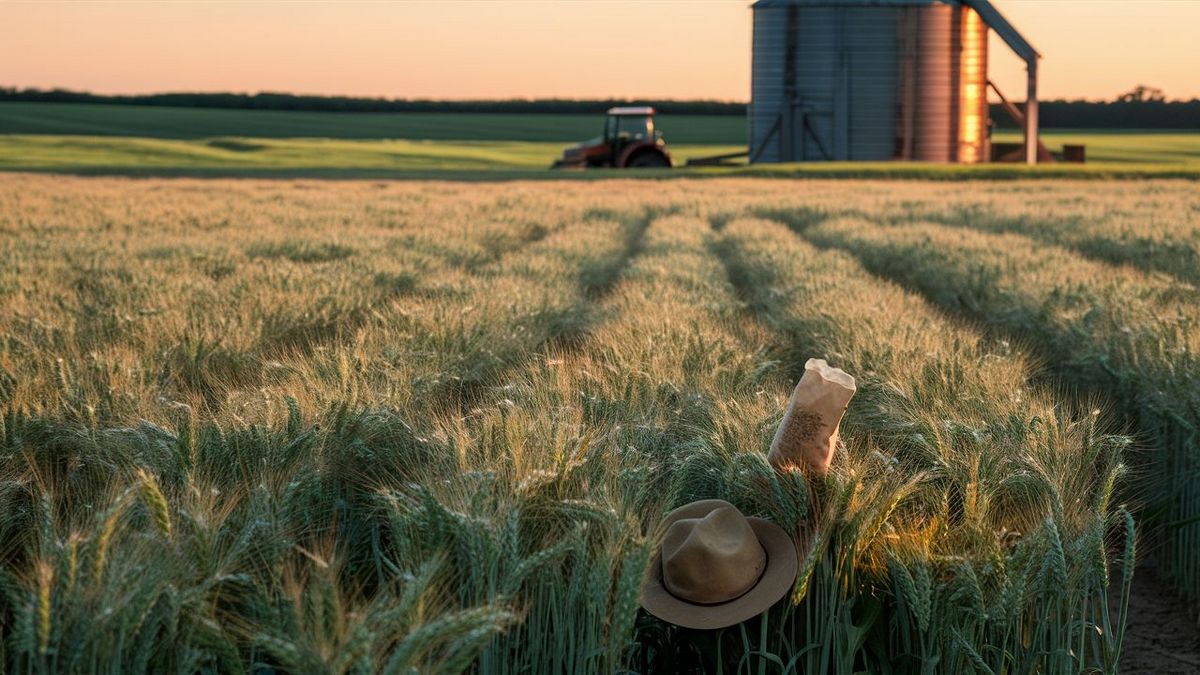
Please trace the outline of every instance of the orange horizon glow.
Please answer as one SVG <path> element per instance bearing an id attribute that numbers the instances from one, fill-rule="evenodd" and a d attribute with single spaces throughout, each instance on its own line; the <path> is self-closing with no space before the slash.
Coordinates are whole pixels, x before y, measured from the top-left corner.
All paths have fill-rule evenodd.
<path id="1" fill-rule="evenodd" d="M 0 86 L 77 89 L 105 94 L 176 92 L 286 92 L 304 94 L 443 99 L 575 98 L 749 100 L 751 19 L 748 0 L 560 2 L 541 0 L 430 2 L 295 2 L 279 1 L 65 2 L 1 2 Z M 993 0 L 995 4 L 1043 55 L 1040 77 L 1041 98 L 1109 99 L 1140 84 L 1160 87 L 1172 99 L 1200 98 L 1200 41 L 1193 38 L 1200 21 L 1200 2 L 1145 1 Z M 990 43 L 990 76 L 1011 98 L 1024 98 L 1024 66 L 993 33 Z"/>

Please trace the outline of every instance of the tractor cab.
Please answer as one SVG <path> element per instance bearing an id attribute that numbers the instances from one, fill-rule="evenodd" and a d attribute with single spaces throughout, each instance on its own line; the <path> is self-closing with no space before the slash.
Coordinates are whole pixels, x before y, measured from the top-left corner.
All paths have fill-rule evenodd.
<path id="1" fill-rule="evenodd" d="M 654 109 L 647 107 L 617 107 L 607 110 L 604 138 L 611 143 L 627 143 L 634 140 L 653 138 L 662 134 L 654 129 Z"/>
<path id="2" fill-rule="evenodd" d="M 552 168 L 583 168 L 604 167 L 627 168 L 668 168 L 673 164 L 660 131 L 656 130 L 654 124 L 655 109 L 651 107 L 615 107 L 608 109 L 602 136 L 565 148 L 562 158 L 553 163 Z"/>

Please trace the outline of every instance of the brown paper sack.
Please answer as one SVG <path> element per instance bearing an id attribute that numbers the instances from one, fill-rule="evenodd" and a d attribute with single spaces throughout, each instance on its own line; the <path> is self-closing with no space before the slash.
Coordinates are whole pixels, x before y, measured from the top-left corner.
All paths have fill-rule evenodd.
<path id="1" fill-rule="evenodd" d="M 773 440 L 768 457 L 769 463 L 778 470 L 793 468 L 806 468 L 822 475 L 827 473 L 837 444 L 839 424 L 848 405 L 856 390 L 854 378 L 840 369 L 830 367 L 824 359 L 809 359 L 805 365 L 805 373 L 791 395 L 787 409 Z"/>

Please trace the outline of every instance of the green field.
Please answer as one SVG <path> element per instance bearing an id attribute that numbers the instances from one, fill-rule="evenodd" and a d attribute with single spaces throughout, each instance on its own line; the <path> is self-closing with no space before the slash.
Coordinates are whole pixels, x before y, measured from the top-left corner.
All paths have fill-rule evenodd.
<path id="1" fill-rule="evenodd" d="M 27 134 L 113 136 L 173 139 L 205 139 L 215 137 L 377 139 L 555 142 L 577 141 L 600 135 L 603 123 L 603 109 L 591 115 L 395 113 L 340 113 L 289 111 L 256 111 L 84 104 L 0 103 L 0 134 Z M 671 142 L 683 144 L 744 145 L 747 125 L 740 116 L 660 116 L 656 119 Z"/>
<path id="2" fill-rule="evenodd" d="M 203 140 L 78 136 L 0 135 L 0 171 L 24 171 L 103 175 L 230 177 L 399 178 L 434 178 L 477 180 L 512 179 L 587 179 L 610 178 L 625 173 L 615 170 L 552 172 L 547 169 L 565 144 L 552 142 L 296 139 L 222 137 Z M 841 162 L 761 165 L 726 168 L 706 167 L 638 172 L 638 176 L 663 177 L 746 175 L 777 177 L 913 178 L 942 180 L 1038 177 L 1119 178 L 1200 178 L 1200 161 L 1118 161 L 1092 161 L 1084 165 L 1052 164 L 1030 167 L 1019 164 L 956 165 L 889 162 Z M 1113 157 L 1135 158 L 1158 157 L 1145 148 L 1164 142 L 1157 135 L 1104 135 Z M 671 144 L 676 164 L 683 164 L 689 158 L 740 151 L 741 146 Z M 1200 158 L 1200 136 L 1175 136 L 1164 143 L 1195 147 Z"/>
<path id="3" fill-rule="evenodd" d="M 558 177 L 545 170 L 566 144 L 598 135 L 602 115 L 424 114 L 356 114 L 218 110 L 102 105 L 4 103 L 0 105 L 0 170 L 135 175 L 370 177 L 521 178 Z M 957 166 L 908 163 L 816 163 L 691 171 L 702 176 L 746 172 L 771 176 L 848 177 L 974 178 L 1042 176 L 1117 177 L 1200 177 L 1200 133 L 1046 130 L 1043 141 L 1054 151 L 1066 142 L 1088 145 L 1088 165 L 1048 165 L 1031 170 L 1020 165 Z M 663 116 L 658 119 L 678 163 L 693 157 L 744 150 L 746 124 L 743 118 L 712 116 Z M 999 132 L 996 141 L 1020 140 L 1014 133 Z M 589 172 L 587 179 L 609 175 Z"/>
<path id="4" fill-rule="evenodd" d="M 342 175 L 419 176 L 423 173 L 488 176 L 541 174 L 561 177 L 548 171 L 550 164 L 560 156 L 565 143 L 491 140 L 436 141 L 428 140 L 357 140 L 314 138 L 297 139 L 221 137 L 202 140 L 184 140 L 125 137 L 9 135 L 0 137 L 0 171 L 59 171 L 75 173 L 106 173 L 220 175 L 306 175 L 332 177 Z M 670 147 L 677 163 L 691 157 L 739 151 L 740 146 L 723 146 L 674 144 Z"/>
<path id="5" fill-rule="evenodd" d="M 1042 140 L 1052 152 L 1058 152 L 1064 144 L 1085 144 L 1089 162 L 1112 163 L 1142 163 L 1184 165 L 1195 167 L 1200 164 L 1200 132 L 1170 131 L 1137 131 L 1047 129 L 1042 132 Z M 996 142 L 1021 142 L 1021 135 L 1016 131 L 1002 130 L 993 135 Z"/>
<path id="6" fill-rule="evenodd" d="M 1200 601 L 1200 478 L 1195 430 L 1200 426 L 1200 195 L 1191 181 L 978 181 L 946 186 L 925 181 L 643 180 L 504 182 L 133 179 L 11 174 L 0 179 L 0 559 L 0 671 L 16 673 L 660 673 L 687 666 L 706 673 L 1070 673 L 1165 672 L 1194 655 L 1161 646 L 1165 597 L 1133 590 L 1138 547 L 1154 550 L 1158 570 L 1180 592 Z M 638 609 L 639 588 L 668 510 L 700 498 L 721 498 L 786 528 L 802 563 L 792 591 L 761 616 L 725 631 L 678 631 Z M 829 475 L 773 469 L 765 452 L 807 358 L 822 357 L 858 378 Z"/>

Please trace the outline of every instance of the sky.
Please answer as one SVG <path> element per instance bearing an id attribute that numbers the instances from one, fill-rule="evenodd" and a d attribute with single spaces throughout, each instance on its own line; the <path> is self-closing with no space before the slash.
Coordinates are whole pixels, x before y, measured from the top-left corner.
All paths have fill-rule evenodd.
<path id="1" fill-rule="evenodd" d="M 128 1 L 0 0 L 0 86 L 77 89 L 105 93 L 146 93 L 170 91 L 258 91 L 438 99 L 534 98 L 709 99 L 744 101 L 749 99 L 751 20 L 748 0 L 479 0 L 448 1 L 186 0 Z M 1200 98 L 1200 0 L 992 0 L 1043 56 L 1039 90 L 1042 98 L 1110 98 L 1139 84 L 1161 87 L 1170 98 Z M 1011 98 L 1024 98 L 1024 65 L 992 35 L 990 75 Z"/>

